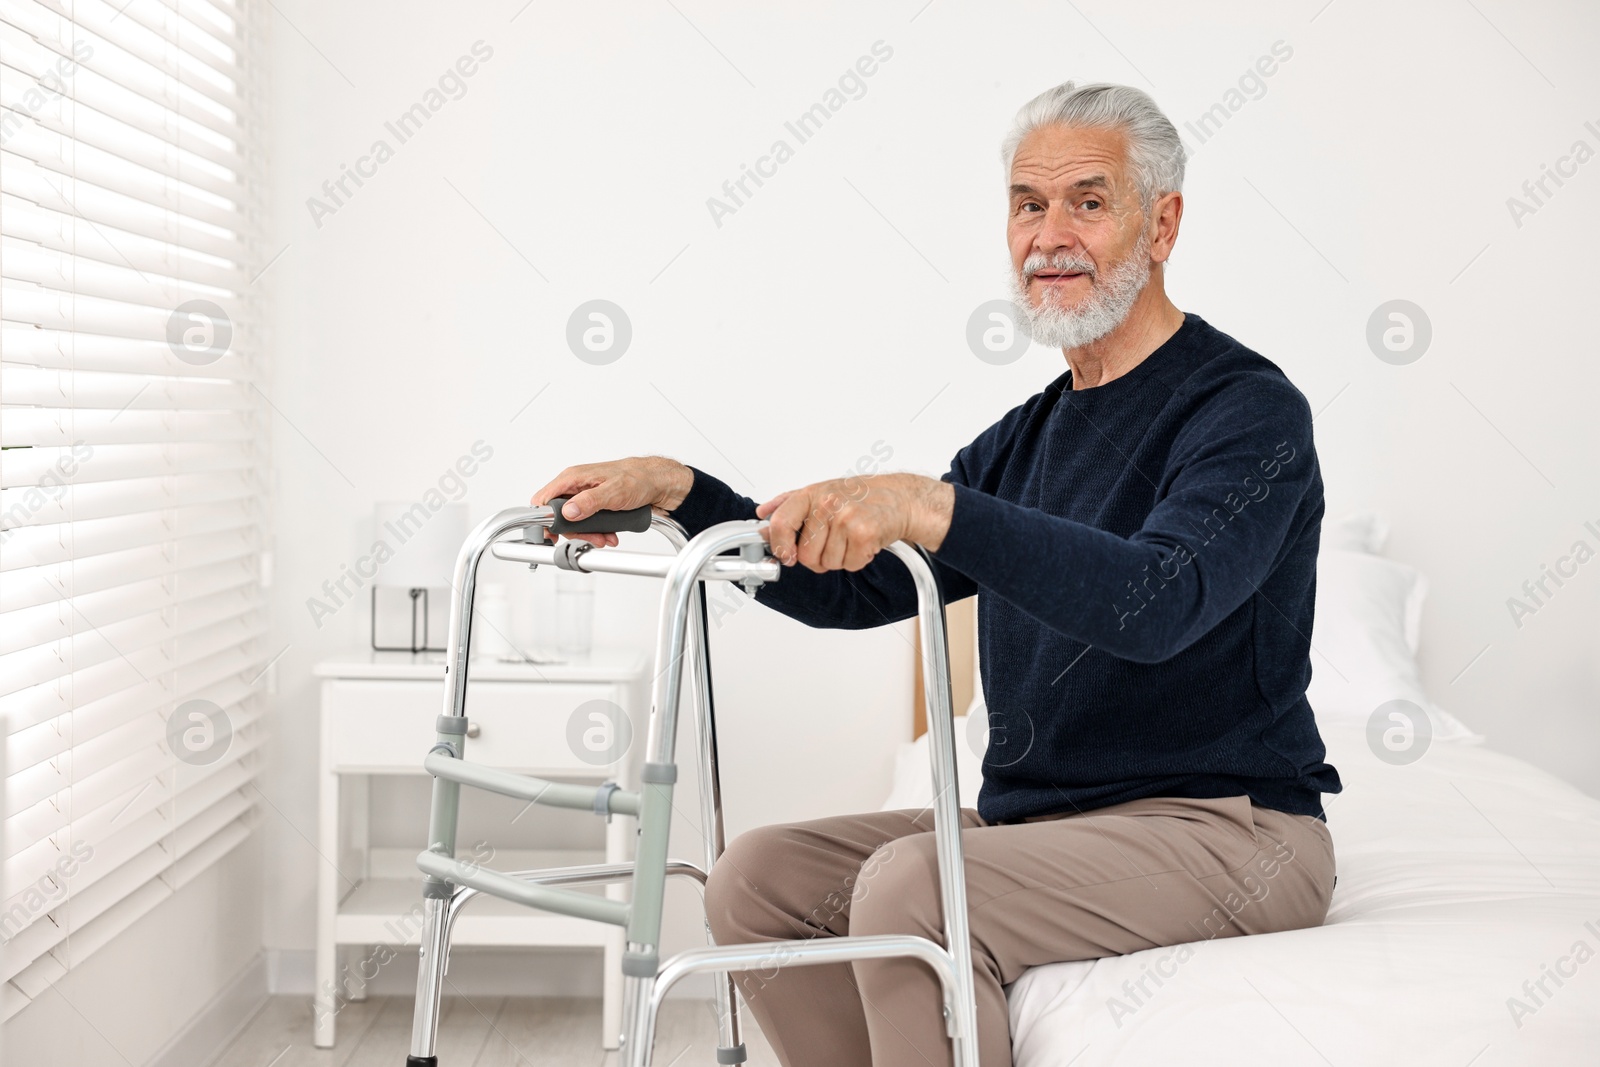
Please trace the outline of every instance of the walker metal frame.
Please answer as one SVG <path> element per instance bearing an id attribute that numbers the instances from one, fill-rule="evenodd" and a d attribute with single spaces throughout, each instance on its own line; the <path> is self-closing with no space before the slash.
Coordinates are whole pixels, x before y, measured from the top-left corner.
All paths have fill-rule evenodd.
<path id="1" fill-rule="evenodd" d="M 711 946 L 658 958 L 665 878 L 679 875 L 703 883 L 725 847 L 702 584 L 709 581 L 737 581 L 750 592 L 782 574 L 763 537 L 765 523 L 752 520 L 716 524 L 690 540 L 677 522 L 644 509 L 602 513 L 574 523 L 560 516 L 558 499 L 547 506 L 506 509 L 480 524 L 465 541 L 456 562 L 448 636 L 444 694 L 435 743 L 422 763 L 434 778 L 427 849 L 417 859 L 423 875 L 424 920 L 409 1067 L 437 1067 L 436 1042 L 452 927 L 462 908 L 484 893 L 546 911 L 622 926 L 625 930 L 622 1059 L 623 1067 L 650 1067 L 658 1009 L 671 986 L 690 973 L 717 972 L 718 1064 L 745 1062 L 737 997 L 730 973 L 779 958 L 792 967 L 894 957 L 919 958 L 938 975 L 955 1067 L 977 1067 L 976 1016 L 960 826 L 945 618 L 937 578 L 923 548 L 899 541 L 887 548 L 908 567 L 917 588 L 933 778 L 935 837 L 947 948 L 921 936 L 878 935 Z M 477 568 L 486 553 L 505 560 L 591 573 L 630 574 L 664 579 L 645 756 L 639 789 L 558 783 L 467 762 L 467 679 Z M 500 872 L 455 858 L 460 787 L 478 788 L 536 803 L 640 820 L 633 862 Z M 687 657 L 698 700 L 699 777 L 705 833 L 704 865 L 668 858 L 679 700 Z M 546 533 L 645 531 L 665 535 L 677 554 L 660 556 L 574 541 L 546 543 Z M 573 891 L 566 887 L 630 882 L 627 902 Z"/>

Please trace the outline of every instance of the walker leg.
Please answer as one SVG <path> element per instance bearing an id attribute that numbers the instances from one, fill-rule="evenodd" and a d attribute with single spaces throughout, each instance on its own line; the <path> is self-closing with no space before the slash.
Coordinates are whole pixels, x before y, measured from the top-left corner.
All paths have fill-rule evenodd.
<path id="1" fill-rule="evenodd" d="M 419 949 L 420 954 L 411 1046 L 406 1067 L 438 1067 L 435 1051 L 443 983 L 448 966 L 449 902 L 456 889 L 448 883 L 427 877 L 423 887 L 424 920 Z M 454 856 L 460 788 L 458 783 L 437 778 L 434 782 L 429 835 L 430 846 L 449 856 Z M 454 737 L 455 743 L 464 748 L 465 737 Z M 450 739 L 448 735 L 441 735 L 441 744 Z"/>
<path id="2" fill-rule="evenodd" d="M 406 1061 L 407 1067 L 437 1067 L 436 1046 L 442 991 L 448 964 L 450 926 L 449 904 L 457 888 L 449 883 L 428 876 L 423 883 L 424 922 L 420 938 L 418 980 L 414 1010 L 411 1052 Z M 461 784 L 442 778 L 434 778 L 428 839 L 429 849 L 450 857 L 455 855 Z M 460 758 L 466 754 L 466 724 L 458 713 L 454 716 L 441 716 L 435 748 L 450 748 Z M 453 621 L 458 612 L 470 620 L 470 595 L 466 595 L 466 609 L 462 612 L 460 599 L 452 613 Z"/>
<path id="3" fill-rule="evenodd" d="M 722 537 L 699 536 L 677 556 L 666 576 L 655 660 L 659 669 L 652 682 L 651 707 L 645 759 L 640 775 L 639 822 L 623 968 L 625 984 L 623 1063 L 628 1067 L 649 1067 L 655 1024 L 654 987 L 660 968 L 659 951 L 661 916 L 677 769 L 675 757 L 677 714 L 687 656 L 700 684 L 699 672 L 705 667 L 703 602 L 698 576 L 711 557 L 725 550 L 761 540 L 753 525 L 731 524 Z M 712 820 L 708 848 L 717 851 L 717 822 Z M 702 745 L 711 737 L 703 732 Z"/>
<path id="4" fill-rule="evenodd" d="M 696 724 L 700 750 L 698 759 L 706 872 L 710 872 L 725 849 L 725 834 L 722 813 L 714 707 L 710 673 L 705 586 L 696 589 L 690 646 L 694 654 L 693 668 L 700 713 Z M 730 972 L 714 974 L 715 1007 L 719 1028 L 718 1064 L 740 1064 L 746 1062 L 747 1054 L 743 1041 L 738 999 Z M 705 926 L 708 944 L 714 944 L 708 919 Z"/>
<path id="5" fill-rule="evenodd" d="M 421 935 L 417 989 L 413 1020 L 411 1052 L 406 1061 L 406 1067 L 437 1067 L 436 1046 L 442 991 L 448 957 L 448 898 L 430 895 L 424 899 L 424 923 Z"/>
<path id="6" fill-rule="evenodd" d="M 943 603 L 935 572 L 925 549 L 899 541 L 889 549 L 906 563 L 916 584 L 922 633 L 923 670 L 934 794 L 935 842 L 947 950 L 954 966 L 951 987 L 945 991 L 945 1016 L 955 1067 L 978 1067 L 975 997 L 957 779 L 948 650 Z"/>
<path id="7" fill-rule="evenodd" d="M 621 1059 L 624 1067 L 649 1067 L 653 1051 L 655 1015 L 651 994 L 659 967 L 659 937 L 666 862 L 666 849 L 672 811 L 672 782 L 677 770 L 671 762 L 649 762 L 644 767 L 639 840 L 637 844 L 626 946 L 623 956 L 624 996 Z"/>
<path id="8" fill-rule="evenodd" d="M 652 1004 L 653 978 L 629 976 L 624 979 L 624 1030 L 620 1053 L 621 1067 L 651 1067 L 655 1034 L 655 1012 Z"/>

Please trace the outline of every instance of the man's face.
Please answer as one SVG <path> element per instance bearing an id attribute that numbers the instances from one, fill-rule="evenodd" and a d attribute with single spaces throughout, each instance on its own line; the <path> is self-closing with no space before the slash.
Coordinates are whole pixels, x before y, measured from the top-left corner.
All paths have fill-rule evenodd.
<path id="1" fill-rule="evenodd" d="M 1135 181 L 1126 160 L 1126 136 L 1119 130 L 1045 125 L 1029 134 L 1018 147 L 1011 170 L 1007 235 L 1014 275 L 1013 296 L 1031 318 L 1036 341 L 1072 348 L 1096 339 L 1120 324 L 1150 276 L 1149 239 Z"/>

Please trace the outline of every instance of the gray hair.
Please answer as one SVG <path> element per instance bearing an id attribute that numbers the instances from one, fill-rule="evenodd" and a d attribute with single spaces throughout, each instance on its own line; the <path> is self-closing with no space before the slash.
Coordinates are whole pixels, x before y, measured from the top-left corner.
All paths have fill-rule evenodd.
<path id="1" fill-rule="evenodd" d="M 1173 124 L 1147 94 L 1133 87 L 1099 82 L 1078 87 L 1070 79 L 1036 96 L 1017 112 L 1011 129 L 1002 142 L 1001 158 L 1009 174 L 1017 149 L 1025 137 L 1038 128 L 1049 125 L 1120 130 L 1127 136 L 1129 161 L 1133 169 L 1142 207 L 1148 211 L 1163 194 L 1181 191 L 1187 153 Z"/>

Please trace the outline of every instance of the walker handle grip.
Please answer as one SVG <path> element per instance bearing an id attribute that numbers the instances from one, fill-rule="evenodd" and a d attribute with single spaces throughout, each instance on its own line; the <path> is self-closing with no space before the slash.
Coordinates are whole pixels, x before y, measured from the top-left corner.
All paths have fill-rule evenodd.
<path id="1" fill-rule="evenodd" d="M 649 504 L 625 511 L 601 510 L 579 520 L 568 520 L 563 517 L 561 511 L 568 497 L 553 497 L 546 503 L 555 512 L 549 529 L 556 534 L 592 533 L 646 532 L 651 529 L 653 513 Z"/>

